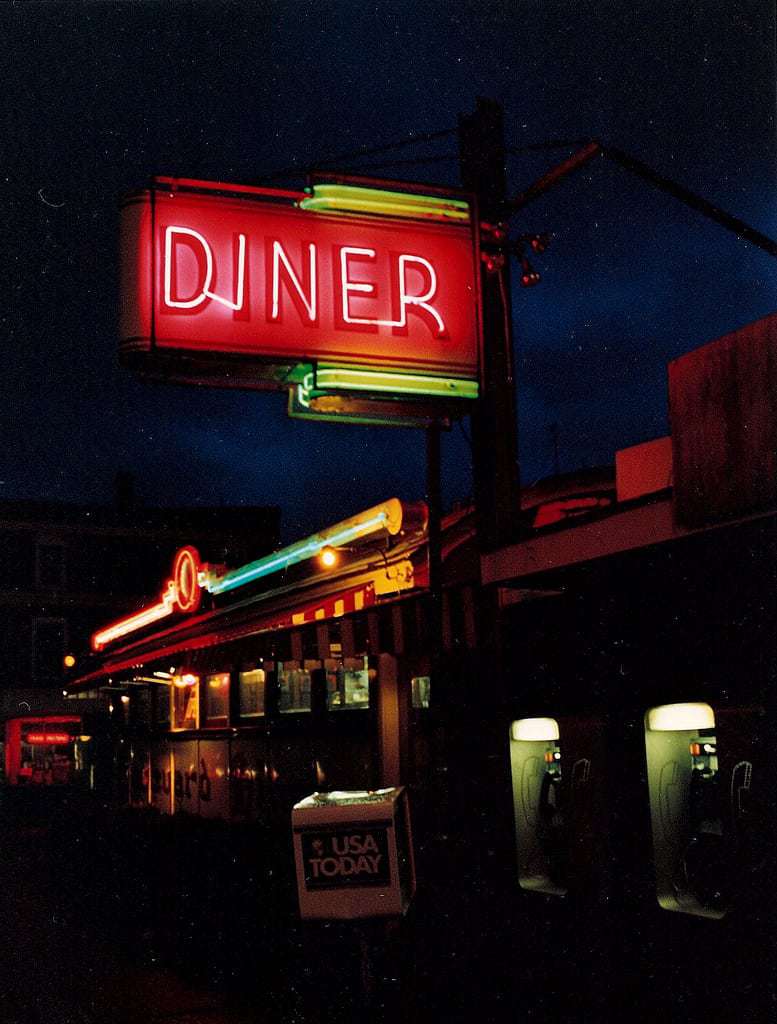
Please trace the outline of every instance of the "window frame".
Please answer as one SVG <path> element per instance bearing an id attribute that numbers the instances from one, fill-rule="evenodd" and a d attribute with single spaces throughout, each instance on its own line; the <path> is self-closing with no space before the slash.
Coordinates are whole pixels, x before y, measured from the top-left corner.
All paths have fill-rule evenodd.
<path id="1" fill-rule="evenodd" d="M 200 697 L 203 705 L 200 710 L 200 727 L 209 729 L 228 728 L 230 720 L 230 697 L 232 685 L 232 671 L 227 669 L 222 671 L 210 672 L 200 678 L 200 682 L 204 684 Z M 226 677 L 227 684 L 225 715 L 210 715 L 208 706 L 209 694 L 209 686 L 211 679 Z"/>
<path id="2" fill-rule="evenodd" d="M 326 684 L 325 705 L 327 713 L 338 714 L 345 712 L 354 712 L 369 711 L 371 707 L 370 681 L 368 657 L 364 655 L 354 657 L 325 659 L 324 666 L 326 677 Z M 329 689 L 329 676 L 332 671 L 336 674 L 341 671 L 345 673 L 364 673 L 366 678 L 366 701 L 346 701 L 341 704 L 333 704 L 330 698 L 339 691 L 346 697 L 347 693 L 344 683 L 342 691 Z"/>
<path id="3" fill-rule="evenodd" d="M 270 683 L 270 674 L 272 670 L 268 666 L 273 663 L 261 659 L 254 663 L 245 663 L 237 669 L 237 691 L 236 708 L 238 719 L 242 724 L 248 725 L 264 721 L 268 716 L 268 702 Z M 245 711 L 243 705 L 243 676 L 255 672 L 262 672 L 264 677 L 261 681 L 262 691 L 262 711 Z"/>
<path id="4" fill-rule="evenodd" d="M 177 733 L 184 732 L 193 732 L 200 729 L 201 713 L 200 707 L 201 697 L 200 685 L 202 680 L 201 676 L 191 673 L 196 676 L 196 683 L 178 686 L 173 681 L 170 685 L 170 712 L 169 731 Z M 195 695 L 194 699 L 195 721 L 194 726 L 176 725 L 177 720 L 175 703 L 176 699 L 176 692 L 186 692 L 193 689 Z"/>
<path id="5" fill-rule="evenodd" d="M 313 710 L 313 672 L 320 663 L 294 659 L 289 659 L 285 661 L 277 661 L 276 666 L 277 709 L 276 713 L 279 718 L 285 718 L 295 715 L 310 715 Z M 281 707 L 283 691 L 281 679 L 285 671 L 294 672 L 307 675 L 308 679 L 307 691 L 308 695 L 308 702 L 306 707 L 294 707 L 286 709 Z M 293 664 L 294 668 L 288 669 L 284 667 Z"/>

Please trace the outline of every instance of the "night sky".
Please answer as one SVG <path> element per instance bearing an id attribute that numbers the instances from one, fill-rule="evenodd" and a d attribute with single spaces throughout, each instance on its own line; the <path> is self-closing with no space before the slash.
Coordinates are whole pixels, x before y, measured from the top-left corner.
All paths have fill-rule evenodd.
<path id="1" fill-rule="evenodd" d="M 285 396 L 146 384 L 118 365 L 116 315 L 119 196 L 157 174 L 300 186 L 305 169 L 347 152 L 455 126 L 481 94 L 504 103 L 507 143 L 516 149 L 545 140 L 597 137 L 622 148 L 775 238 L 775 29 L 773 0 L 704 0 L 692 4 L 635 0 L 447 0 L 222 2 L 165 2 L 4 3 L 0 11 L 3 162 L 3 344 L 0 497 L 108 502 L 117 468 L 135 472 L 139 495 L 147 504 L 279 504 L 287 540 L 343 517 L 393 494 L 413 500 L 424 493 L 424 438 L 418 431 L 310 424 L 286 419 Z M 553 247 L 535 262 L 543 278 L 535 289 L 520 289 L 513 274 L 522 479 L 529 484 L 553 471 L 552 425 L 557 424 L 561 470 L 611 462 L 616 448 L 667 433 L 666 361 L 777 308 L 776 261 L 601 158 L 515 218 L 514 231 L 553 231 Z M 458 185 L 457 141 L 454 135 L 337 165 L 342 169 Z M 467 422 L 444 437 L 444 493 L 448 504 L 471 493 Z M 507 181 L 515 195 L 571 149 L 511 156 Z M 428 158 L 428 164 L 392 165 L 389 161 Z"/>

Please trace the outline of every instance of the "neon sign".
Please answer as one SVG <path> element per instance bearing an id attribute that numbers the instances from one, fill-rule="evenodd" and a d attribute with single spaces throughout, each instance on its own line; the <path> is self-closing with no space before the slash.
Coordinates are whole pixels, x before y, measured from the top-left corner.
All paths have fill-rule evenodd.
<path id="1" fill-rule="evenodd" d="M 289 546 L 274 554 L 267 556 L 208 582 L 207 586 L 211 593 L 217 594 L 228 591 L 317 556 L 326 547 L 336 547 L 348 544 L 358 539 L 384 530 L 393 535 L 399 532 L 402 522 L 402 504 L 395 498 Z"/>
<path id="2" fill-rule="evenodd" d="M 93 650 L 100 651 L 109 643 L 142 629 L 176 612 L 191 613 L 199 608 L 203 589 L 214 595 L 225 593 L 306 560 L 314 558 L 326 547 L 338 547 L 380 532 L 395 535 L 401 530 L 404 514 L 402 503 L 396 497 L 307 538 L 231 571 L 221 571 L 200 562 L 197 550 L 190 546 L 179 550 L 174 559 L 171 578 L 166 582 L 159 601 L 96 632 L 91 641 Z M 185 675 L 174 679 L 173 686 L 190 686 L 197 677 Z"/>
<path id="3" fill-rule="evenodd" d="M 198 553 L 194 547 L 186 547 L 178 551 L 174 559 L 171 578 L 165 583 L 160 601 L 93 634 L 91 643 L 93 650 L 98 651 L 112 641 L 171 615 L 176 611 L 193 612 L 199 607 L 201 596 L 200 579 L 201 567 Z"/>
<path id="4" fill-rule="evenodd" d="M 124 353 L 190 357 L 200 354 L 239 356 L 256 364 L 256 387 L 284 387 L 283 378 L 265 368 L 323 361 L 335 365 L 356 365 L 475 380 L 478 374 L 479 335 L 477 246 L 466 201 L 339 186 L 317 186 L 313 195 L 293 204 L 286 193 L 260 195 L 223 194 L 225 187 L 210 182 L 175 190 L 154 188 L 126 201 L 123 212 L 121 340 Z"/>
<path id="5" fill-rule="evenodd" d="M 212 300 L 236 312 L 244 311 L 246 292 L 246 234 L 237 234 L 237 252 L 231 265 L 234 299 L 213 292 L 215 258 L 211 244 L 200 232 L 184 226 L 170 225 L 165 228 L 162 311 L 177 309 L 193 310 Z M 439 337 L 446 336 L 445 325 L 439 312 L 431 303 L 438 293 L 437 273 L 429 259 L 407 253 L 395 254 L 396 271 L 392 268 L 391 290 L 398 291 L 399 319 L 353 315 L 351 296 L 369 296 L 377 301 L 377 286 L 374 281 L 354 280 L 352 262 L 361 263 L 376 261 L 378 255 L 376 249 L 342 245 L 336 250 L 339 254 L 339 276 L 333 285 L 340 299 L 342 324 L 375 327 L 402 328 L 408 327 L 408 310 L 426 313 L 431 317 Z M 271 298 L 266 315 L 267 322 L 279 322 L 281 318 L 282 283 L 295 305 L 305 307 L 299 320 L 303 324 L 316 324 L 318 320 L 318 304 L 319 255 L 316 244 L 310 242 L 303 250 L 299 274 L 281 241 L 273 239 L 264 268 L 265 277 L 269 278 Z M 187 257 L 178 251 L 184 244 L 196 262 L 195 285 L 188 279 L 192 294 L 184 299 L 179 295 Z M 422 293 L 416 294 L 411 283 L 414 271 L 420 275 Z"/>
<path id="6" fill-rule="evenodd" d="M 24 742 L 30 745 L 61 745 L 73 742 L 73 737 L 66 733 L 49 733 L 29 732 L 24 738 Z"/>

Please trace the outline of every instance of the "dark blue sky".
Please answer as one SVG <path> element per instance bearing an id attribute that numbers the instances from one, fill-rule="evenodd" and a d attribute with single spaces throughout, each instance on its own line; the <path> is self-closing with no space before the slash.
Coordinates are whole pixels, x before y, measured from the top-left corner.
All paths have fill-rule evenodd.
<path id="1" fill-rule="evenodd" d="M 775 170 L 775 26 L 772 0 L 683 3 L 615 0 L 472 0 L 310 3 L 303 0 L 264 3 L 208 1 L 199 3 L 30 3 L 2 5 L 4 230 L 0 244 L 6 283 L 0 315 L 6 357 L 2 382 L 0 498 L 37 497 L 89 502 L 109 500 L 115 470 L 132 469 L 146 503 L 276 503 L 282 507 L 286 537 L 300 535 L 393 494 L 412 499 L 423 493 L 424 443 L 420 432 L 289 422 L 282 396 L 167 387 L 143 383 L 117 364 L 116 309 L 117 199 L 155 173 L 252 182 L 282 167 L 308 167 L 332 155 L 456 125 L 458 113 L 471 111 L 479 94 L 504 103 L 508 144 L 517 147 L 551 138 L 602 137 L 776 237 Z M 669 359 L 777 308 L 776 261 L 601 159 L 527 209 L 514 223 L 515 231 L 551 230 L 554 246 L 537 263 L 543 282 L 532 290 L 514 289 L 522 476 L 529 483 L 553 471 L 550 424 L 558 424 L 562 469 L 611 461 L 615 448 L 666 433 L 665 366 Z M 461 430 L 444 440 L 445 495 L 449 503 L 470 493 L 470 450 Z M 511 157 L 508 183 L 515 194 L 565 153 Z M 457 162 L 451 158 L 404 170 L 405 176 L 457 185 Z M 456 138 L 398 150 L 395 159 L 456 155 Z"/>

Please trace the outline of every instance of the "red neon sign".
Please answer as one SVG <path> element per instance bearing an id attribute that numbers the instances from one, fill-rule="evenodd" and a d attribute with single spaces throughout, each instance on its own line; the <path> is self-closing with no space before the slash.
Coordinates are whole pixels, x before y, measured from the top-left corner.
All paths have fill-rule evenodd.
<path id="1" fill-rule="evenodd" d="M 238 354 L 266 362 L 293 364 L 315 360 L 477 378 L 479 345 L 477 265 L 471 226 L 339 213 L 335 215 L 298 209 L 291 201 L 187 191 L 173 192 L 153 191 L 127 201 L 123 214 L 123 313 L 120 326 L 124 350 Z"/>
<path id="2" fill-rule="evenodd" d="M 176 554 L 173 565 L 172 583 L 173 601 L 174 607 L 183 612 L 195 612 L 200 605 L 201 593 L 198 577 L 200 565 L 198 552 L 192 547 L 184 547 Z"/>
<path id="3" fill-rule="evenodd" d="M 60 745 L 67 744 L 73 741 L 73 737 L 65 733 L 42 733 L 32 732 L 27 734 L 23 741 L 30 745 Z"/>
<path id="4" fill-rule="evenodd" d="M 186 547 L 179 550 L 174 559 L 171 578 L 165 583 L 160 601 L 114 623 L 93 634 L 91 641 L 93 650 L 99 651 L 113 640 L 142 628 L 170 615 L 176 611 L 187 612 L 196 611 L 199 606 L 201 597 L 200 574 L 202 568 L 197 550 L 192 547 Z"/>

